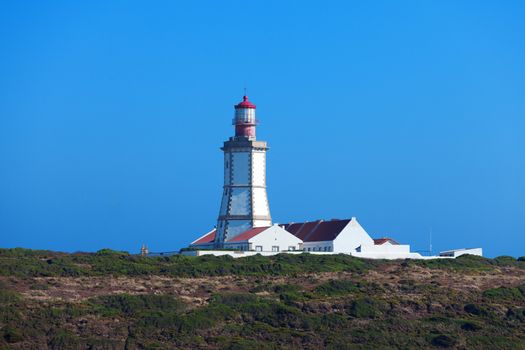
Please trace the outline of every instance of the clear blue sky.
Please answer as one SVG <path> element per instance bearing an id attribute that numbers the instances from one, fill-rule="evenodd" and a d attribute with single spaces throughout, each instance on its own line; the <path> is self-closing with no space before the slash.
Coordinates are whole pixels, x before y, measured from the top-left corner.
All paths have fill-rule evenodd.
<path id="1" fill-rule="evenodd" d="M 233 104 L 239 102 L 246 84 L 250 98 L 258 105 L 258 137 L 269 142 L 268 191 L 272 216 L 276 222 L 356 217 L 372 236 L 391 236 L 418 249 L 426 249 L 431 228 L 435 250 L 482 245 L 488 256 L 525 254 L 525 1 L 362 1 L 320 2 L 248 1 L 13 1 L 0 3 L 0 246 L 75 251 L 93 251 L 105 247 L 136 252 L 146 242 L 154 252 L 179 249 L 216 225 L 223 178 L 221 145 L 232 133 Z"/>

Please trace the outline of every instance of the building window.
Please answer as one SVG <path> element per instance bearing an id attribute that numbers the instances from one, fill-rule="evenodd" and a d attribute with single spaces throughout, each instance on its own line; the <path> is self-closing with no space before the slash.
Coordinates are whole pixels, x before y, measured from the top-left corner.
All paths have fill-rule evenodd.
<path id="1" fill-rule="evenodd" d="M 272 252 L 279 252 L 279 246 L 272 246 Z"/>
<path id="2" fill-rule="evenodd" d="M 263 247 L 261 246 L 256 246 L 255 249 L 256 251 L 261 252 L 263 251 Z"/>
<path id="3" fill-rule="evenodd" d="M 289 246 L 288 249 L 288 251 L 295 251 L 295 246 Z"/>
<path id="4" fill-rule="evenodd" d="M 311 251 L 311 248 L 308 248 L 308 251 Z"/>
<path id="5" fill-rule="evenodd" d="M 325 246 L 324 249 L 325 253 L 326 252 L 328 247 Z"/>

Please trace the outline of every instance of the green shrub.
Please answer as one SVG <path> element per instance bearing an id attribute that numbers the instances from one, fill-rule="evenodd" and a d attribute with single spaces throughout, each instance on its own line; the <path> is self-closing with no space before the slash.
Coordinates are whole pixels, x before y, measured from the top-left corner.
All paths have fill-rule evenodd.
<path id="1" fill-rule="evenodd" d="M 497 301 L 520 301 L 525 299 L 525 285 L 517 287 L 501 287 L 489 289 L 483 292 L 483 297 Z"/>
<path id="2" fill-rule="evenodd" d="M 216 301 L 212 301 L 209 305 L 204 307 L 193 310 L 187 313 L 181 313 L 179 310 L 167 307 L 165 308 L 155 308 L 143 309 L 135 313 L 137 316 L 137 327 L 141 334 L 152 334 L 160 330 L 169 330 L 178 334 L 193 334 L 198 331 L 206 330 L 234 317 L 235 313 L 233 309 Z"/>
<path id="3" fill-rule="evenodd" d="M 193 334 L 199 330 L 206 330 L 234 317 L 235 313 L 230 307 L 223 305 L 210 305 L 208 306 L 194 311 L 181 317 L 178 326 L 178 331 L 182 333 Z"/>
<path id="4" fill-rule="evenodd" d="M 98 250 L 95 254 L 97 256 L 113 256 L 115 257 L 128 256 L 130 255 L 129 252 L 121 251 L 117 251 L 110 249 L 106 248 Z"/>
<path id="5" fill-rule="evenodd" d="M 376 304 L 373 300 L 365 298 L 366 299 L 361 299 L 355 300 L 351 302 L 347 309 L 347 313 L 351 316 L 357 318 L 373 318 L 377 316 L 380 312 Z"/>
<path id="6" fill-rule="evenodd" d="M 242 315 L 244 320 L 250 322 L 256 321 L 266 323 L 274 327 L 289 327 L 296 328 L 301 326 L 302 322 L 302 317 L 300 312 L 297 308 L 270 300 L 259 298 L 256 301 L 240 305 L 237 309 Z"/>
<path id="7" fill-rule="evenodd" d="M 468 304 L 464 306 L 464 311 L 472 315 L 478 316 L 482 316 L 487 315 L 487 311 L 482 307 L 478 305 L 474 304 Z"/>
<path id="8" fill-rule="evenodd" d="M 348 324 L 348 318 L 342 315 L 333 313 L 332 314 L 328 314 L 324 315 L 320 318 L 320 320 L 319 324 L 326 330 L 335 331 L 333 330 L 344 329 Z"/>
<path id="9" fill-rule="evenodd" d="M 272 288 L 275 293 L 295 292 L 297 292 L 301 290 L 302 288 L 301 286 L 293 284 L 279 284 L 281 285 L 276 285 Z"/>
<path id="10" fill-rule="evenodd" d="M 457 343 L 457 339 L 454 336 L 442 334 L 440 334 L 433 337 L 432 336 L 431 344 L 435 346 L 446 348 L 452 347 Z"/>
<path id="11" fill-rule="evenodd" d="M 11 305 L 19 301 L 20 297 L 18 293 L 11 290 L 5 289 L 0 289 L 0 305 L 4 306 Z"/>
<path id="12" fill-rule="evenodd" d="M 14 343 L 21 342 L 23 339 L 23 335 L 21 330 L 11 327 L 8 326 L 2 329 L 3 336 L 3 339 L 8 343 Z"/>
<path id="13" fill-rule="evenodd" d="M 410 263 L 429 268 L 434 269 L 444 269 L 458 271 L 463 271 L 474 270 L 483 271 L 492 270 L 494 267 L 494 261 L 490 259 L 479 256 L 466 254 L 454 259 L 442 259 L 420 260 L 415 260 L 410 262 Z"/>
<path id="14" fill-rule="evenodd" d="M 229 306 L 235 308 L 239 308 L 240 304 L 251 303 L 258 301 L 258 297 L 252 294 L 242 293 L 222 293 L 220 294 L 214 294 L 212 297 L 212 303 L 217 304 L 221 304 Z"/>
<path id="15" fill-rule="evenodd" d="M 237 340 L 232 340 L 230 344 L 225 347 L 223 347 L 223 349 L 228 350 L 259 350 L 274 349 L 274 347 L 269 344 L 266 344 L 262 342 L 256 340 L 240 339 L 235 339 Z"/>
<path id="16" fill-rule="evenodd" d="M 325 296 L 335 296 L 348 294 L 355 293 L 360 291 L 360 284 L 349 280 L 332 280 L 322 284 L 316 287 L 314 291 L 315 294 Z"/>
<path id="17" fill-rule="evenodd" d="M 494 263 L 498 266 L 514 266 L 518 265 L 517 263 L 517 259 L 511 256 L 499 256 L 495 258 L 494 259 Z"/>
<path id="18" fill-rule="evenodd" d="M 75 349 L 79 347 L 79 338 L 67 331 L 63 330 L 59 330 L 52 338 L 49 345 L 52 350 L 60 350 Z"/>
<path id="19" fill-rule="evenodd" d="M 468 331 L 477 331 L 482 329 L 483 328 L 478 322 L 470 321 L 462 321 L 461 324 L 461 329 Z"/>
<path id="20" fill-rule="evenodd" d="M 49 343 L 49 348 L 53 350 L 87 349 L 113 349 L 122 348 L 122 343 L 118 341 L 111 340 L 106 338 L 101 338 L 91 337 L 83 338 L 76 335 L 66 330 L 58 330 L 51 339 Z"/>
<path id="21" fill-rule="evenodd" d="M 525 340 L 522 339 L 510 338 L 508 336 L 496 334 L 486 335 L 480 334 L 475 336 L 471 336 L 467 338 L 467 349 L 498 349 L 502 350 L 515 349 L 525 349 Z"/>
<path id="22" fill-rule="evenodd" d="M 509 308 L 506 314 L 507 319 L 512 320 L 516 320 L 521 322 L 525 322 L 525 308 Z"/>
<path id="23" fill-rule="evenodd" d="M 140 295 L 118 294 L 99 297 L 91 301 L 95 306 L 99 306 L 98 311 L 103 314 L 108 316 L 120 314 L 127 316 L 136 316 L 143 312 L 161 311 L 180 312 L 186 308 L 186 305 L 175 297 L 168 295 Z"/>

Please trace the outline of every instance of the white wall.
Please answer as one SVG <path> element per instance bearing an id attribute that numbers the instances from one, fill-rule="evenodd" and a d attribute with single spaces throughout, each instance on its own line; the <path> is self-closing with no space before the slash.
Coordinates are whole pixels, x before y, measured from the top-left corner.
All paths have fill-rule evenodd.
<path id="1" fill-rule="evenodd" d="M 479 256 L 483 256 L 482 252 L 482 248 L 474 248 L 466 249 L 468 248 L 464 248 L 462 249 L 457 249 L 446 251 L 444 251 L 440 252 L 440 256 L 451 257 L 459 257 L 459 256 L 467 254 Z"/>
<path id="2" fill-rule="evenodd" d="M 302 248 L 301 244 L 302 240 L 277 225 L 273 225 L 249 240 L 252 250 L 256 250 L 256 246 L 262 246 L 263 251 L 272 251 L 272 246 L 278 246 L 280 251 L 285 251 L 289 249 L 289 247 L 293 246 L 295 250 L 299 250 Z"/>
<path id="3" fill-rule="evenodd" d="M 272 224 L 271 220 L 254 220 L 253 223 L 253 227 L 264 227 L 271 226 Z"/>
<path id="4" fill-rule="evenodd" d="M 366 253 L 358 252 L 354 252 L 349 255 L 357 257 L 371 259 L 385 259 L 389 260 L 400 259 L 438 259 L 442 257 L 436 256 L 423 256 L 418 253 L 394 253 L 372 252 L 364 252 Z"/>
<path id="5" fill-rule="evenodd" d="M 253 215 L 256 216 L 269 216 L 269 207 L 267 197 L 266 188 L 254 187 L 253 190 Z"/>
<path id="6" fill-rule="evenodd" d="M 373 240 L 358 222 L 356 218 L 352 218 L 352 220 L 348 224 L 334 240 L 333 245 L 334 252 L 339 253 L 347 253 L 354 252 L 357 247 L 362 246 L 371 246 L 375 244 Z"/>
<path id="7" fill-rule="evenodd" d="M 372 253 L 393 254 L 405 254 L 410 253 L 410 245 L 399 245 L 387 244 L 383 244 L 381 245 L 375 245 L 361 246 L 361 250 L 359 250 L 363 253 Z"/>
<path id="8" fill-rule="evenodd" d="M 252 151 L 252 186 L 266 186 L 266 151 Z"/>

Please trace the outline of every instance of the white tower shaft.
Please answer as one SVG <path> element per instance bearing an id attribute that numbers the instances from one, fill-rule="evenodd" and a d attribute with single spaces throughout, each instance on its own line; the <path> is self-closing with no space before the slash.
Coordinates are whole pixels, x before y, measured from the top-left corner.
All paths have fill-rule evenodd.
<path id="1" fill-rule="evenodd" d="M 217 227 L 215 242 L 218 247 L 224 242 L 254 227 L 271 226 L 272 222 L 270 214 L 266 189 L 266 152 L 268 148 L 265 141 L 255 141 L 255 105 L 251 104 L 245 96 L 244 101 L 236 106 L 236 116 L 233 123 L 236 127 L 236 136 L 225 142 L 222 148 L 224 155 L 224 187 Z M 245 118 L 248 114 L 249 119 Z"/>

